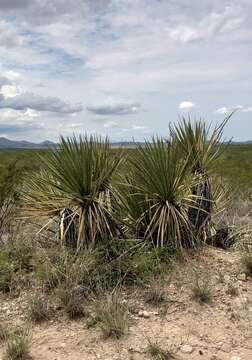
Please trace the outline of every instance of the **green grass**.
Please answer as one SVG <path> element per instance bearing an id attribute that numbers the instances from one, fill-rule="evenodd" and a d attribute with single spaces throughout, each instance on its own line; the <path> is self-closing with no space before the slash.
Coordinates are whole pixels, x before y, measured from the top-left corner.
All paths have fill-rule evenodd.
<path id="1" fill-rule="evenodd" d="M 225 179 L 231 184 L 234 189 L 238 189 L 242 191 L 251 191 L 252 167 L 252 144 L 247 145 L 230 145 L 225 148 L 221 156 L 218 160 L 215 166 L 215 170 L 216 174 Z"/>
<path id="2" fill-rule="evenodd" d="M 14 161 L 18 161 L 19 167 L 24 167 L 27 171 L 39 169 L 40 164 L 37 160 L 37 154 L 43 154 L 47 152 L 49 150 L 44 150 L 24 149 L 1 149 L 0 152 L 0 177 L 6 167 L 10 162 Z"/>
<path id="3" fill-rule="evenodd" d="M 251 185 L 252 173 L 252 144 L 243 144 L 239 145 L 231 144 L 233 145 L 226 146 L 222 154 L 215 165 L 215 173 L 228 181 L 232 186 L 241 190 L 248 190 Z M 0 182 L 1 180 L 1 175 L 6 167 L 11 161 L 18 160 L 19 166 L 24 167 L 28 171 L 35 170 L 40 167 L 40 163 L 36 159 L 36 153 L 44 154 L 50 150 L 19 149 L 12 149 L 8 150 L 2 149 L 0 152 Z M 124 152 L 128 157 L 135 151 L 134 148 L 129 148 L 124 150 Z M 119 153 L 116 148 L 111 151 L 115 154 Z"/>

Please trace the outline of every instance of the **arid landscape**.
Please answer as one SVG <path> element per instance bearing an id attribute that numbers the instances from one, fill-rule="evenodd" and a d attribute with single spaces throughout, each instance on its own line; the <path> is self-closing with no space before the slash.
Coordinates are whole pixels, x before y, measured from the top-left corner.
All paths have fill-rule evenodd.
<path id="1" fill-rule="evenodd" d="M 170 142 L 157 138 L 131 149 L 111 149 L 108 141 L 97 137 L 63 138 L 56 148 L 48 150 L 4 150 L 0 155 L 3 159 L 1 176 L 2 186 L 0 265 L 0 339 L 1 359 L 132 359 L 161 359 L 251 360 L 252 356 L 252 301 L 251 184 L 251 161 L 244 172 L 242 158 L 252 154 L 251 145 L 222 145 L 220 141 L 225 121 L 210 132 L 206 131 L 204 122 L 193 123 L 186 119 L 173 129 Z M 234 177 L 240 178 L 238 187 Z"/>
<path id="2" fill-rule="evenodd" d="M 252 0 L 0 0 L 0 360 L 252 360 L 252 65 Z"/>

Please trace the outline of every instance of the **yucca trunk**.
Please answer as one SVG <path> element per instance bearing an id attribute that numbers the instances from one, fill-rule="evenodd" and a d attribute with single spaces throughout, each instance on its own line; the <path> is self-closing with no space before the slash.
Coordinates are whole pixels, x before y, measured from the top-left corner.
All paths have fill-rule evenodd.
<path id="1" fill-rule="evenodd" d="M 211 220 L 213 209 L 213 199 L 209 177 L 207 171 L 203 167 L 199 167 L 193 169 L 194 175 L 200 180 L 197 184 L 191 188 L 192 193 L 196 198 L 195 202 L 196 206 L 189 208 L 188 212 L 188 216 L 190 221 L 193 225 L 197 233 L 201 240 L 205 240 L 211 236 Z"/>
<path id="2" fill-rule="evenodd" d="M 61 211 L 60 216 L 60 239 L 61 243 L 66 245 L 66 247 L 76 250 L 77 246 L 78 231 L 77 228 L 76 219 L 74 213 L 71 209 L 67 208 L 65 208 Z"/>

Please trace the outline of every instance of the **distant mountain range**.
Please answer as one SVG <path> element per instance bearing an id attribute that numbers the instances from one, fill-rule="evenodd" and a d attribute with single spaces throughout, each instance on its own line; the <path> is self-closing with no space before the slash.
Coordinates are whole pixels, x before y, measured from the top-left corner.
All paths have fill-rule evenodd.
<path id="1" fill-rule="evenodd" d="M 56 143 L 47 140 L 39 143 L 35 143 L 27 141 L 22 140 L 20 141 L 10 140 L 4 137 L 0 137 L 0 149 L 38 149 L 49 148 L 57 145 Z M 144 142 L 143 142 L 124 141 L 126 142 L 115 142 L 111 143 L 112 147 L 133 147 L 137 145 L 144 144 Z"/>
<path id="2" fill-rule="evenodd" d="M 32 148 L 36 149 L 49 148 L 55 145 L 53 142 L 47 140 L 40 143 L 36 143 L 25 141 L 18 141 L 10 140 L 4 137 L 0 137 L 0 149 L 10 149 L 14 148 L 27 149 L 32 149 Z"/>
<path id="3" fill-rule="evenodd" d="M 44 149 L 52 147 L 56 145 L 58 144 L 48 140 L 38 143 L 35 143 L 27 141 L 22 140 L 20 141 L 10 140 L 4 137 L 0 137 L 0 149 Z M 137 145 L 144 144 L 144 142 L 123 141 L 121 142 L 115 142 L 111 143 L 112 147 L 134 147 Z M 232 141 L 232 144 L 252 144 L 252 140 L 250 141 L 238 142 Z"/>

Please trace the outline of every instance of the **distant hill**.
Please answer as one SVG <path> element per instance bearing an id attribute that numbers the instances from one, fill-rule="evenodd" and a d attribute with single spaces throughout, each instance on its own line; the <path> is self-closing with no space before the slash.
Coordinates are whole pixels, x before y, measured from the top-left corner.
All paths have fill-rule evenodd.
<path id="1" fill-rule="evenodd" d="M 38 143 L 35 143 L 23 140 L 17 141 L 13 140 L 9 140 L 9 139 L 4 137 L 0 137 L 0 149 L 38 149 L 49 148 L 54 146 L 58 144 L 48 140 Z M 144 142 L 122 141 L 120 142 L 113 142 L 111 143 L 112 147 L 118 147 L 133 148 L 138 145 L 145 144 Z M 252 140 L 250 141 L 238 142 L 232 141 L 231 144 L 238 145 L 247 145 L 252 144 Z"/>
<path id="2" fill-rule="evenodd" d="M 10 149 L 14 148 L 19 149 L 17 148 L 24 149 L 32 149 L 32 148 L 36 149 L 45 148 L 49 148 L 55 145 L 53 142 L 47 140 L 40 143 L 35 143 L 22 140 L 20 141 L 10 140 L 4 137 L 0 137 L 0 149 Z"/>
<path id="3" fill-rule="evenodd" d="M 48 140 L 38 143 L 35 143 L 22 140 L 20 141 L 10 140 L 4 137 L 0 137 L 0 149 L 29 149 L 34 149 L 49 148 L 54 146 L 58 144 Z M 111 143 L 112 147 L 134 147 L 137 145 L 143 144 L 145 143 L 129 141 L 124 141 L 126 142 L 113 142 Z"/>

